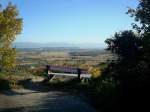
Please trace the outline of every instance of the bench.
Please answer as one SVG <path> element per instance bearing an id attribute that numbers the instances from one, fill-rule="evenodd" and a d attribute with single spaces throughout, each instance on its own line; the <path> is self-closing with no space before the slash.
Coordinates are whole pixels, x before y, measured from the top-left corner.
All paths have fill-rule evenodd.
<path id="1" fill-rule="evenodd" d="M 72 67 L 57 66 L 52 66 L 48 65 L 47 64 L 46 69 L 45 71 L 48 78 L 49 79 L 51 80 L 55 75 L 63 76 L 76 77 L 78 78 L 76 79 L 80 81 L 82 79 L 90 79 L 92 75 L 88 73 L 88 71 L 84 69 Z"/>

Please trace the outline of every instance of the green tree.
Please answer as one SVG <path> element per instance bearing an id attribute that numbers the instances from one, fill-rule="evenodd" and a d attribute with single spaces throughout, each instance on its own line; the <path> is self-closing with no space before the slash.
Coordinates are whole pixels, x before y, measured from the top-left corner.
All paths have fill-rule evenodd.
<path id="1" fill-rule="evenodd" d="M 109 50 L 114 53 L 115 53 L 122 59 L 134 59 L 139 55 L 139 51 L 140 51 L 142 45 L 140 35 L 134 33 L 134 32 L 130 30 L 128 31 L 129 30 L 115 33 L 115 35 L 111 38 L 106 39 L 106 41 L 105 41 L 108 46 L 107 50 Z"/>
<path id="2" fill-rule="evenodd" d="M 145 33 L 150 33 L 150 1 L 148 0 L 139 0 L 139 4 L 137 8 L 136 9 L 130 8 L 129 9 L 127 13 L 127 14 L 131 14 L 129 15 L 134 18 L 136 22 L 139 22 L 140 24 L 141 25 L 133 24 L 133 28 L 138 29 L 136 30 L 144 34 L 145 36 Z"/>
<path id="3" fill-rule="evenodd" d="M 139 3 L 138 7 L 135 9 L 129 8 L 129 9 L 127 13 L 131 15 L 131 18 L 132 16 L 135 20 L 135 21 L 140 23 L 140 25 L 136 24 L 133 24 L 133 28 L 137 30 L 137 31 L 141 33 L 141 35 L 143 44 L 142 48 L 143 46 L 143 55 L 145 59 L 149 64 L 150 67 L 150 57 L 149 59 L 150 55 L 150 1 L 148 0 L 140 0 Z"/>
<path id="4" fill-rule="evenodd" d="M 15 56 L 16 52 L 14 48 L 11 48 L 12 42 L 16 39 L 16 35 L 20 34 L 22 30 L 22 25 L 23 21 L 22 18 L 19 17 L 19 13 L 16 7 L 17 6 L 15 6 L 11 3 L 9 3 L 7 7 L 4 9 L 1 8 L 0 13 L 0 69 L 6 71 L 10 71 L 15 65 Z"/>
<path id="5" fill-rule="evenodd" d="M 139 3 L 138 7 L 135 9 L 130 8 L 127 13 L 131 15 L 135 20 L 135 21 L 141 23 L 139 24 L 133 24 L 133 28 L 138 32 L 134 33 L 132 32 L 134 31 L 124 31 L 120 33 L 116 33 L 113 37 L 106 40 L 105 42 L 106 42 L 108 46 L 108 50 L 112 51 L 112 52 L 117 54 L 120 57 L 117 63 L 113 64 L 110 65 L 111 70 L 108 71 L 114 71 L 115 77 L 117 74 L 117 79 L 119 76 L 119 81 L 121 81 L 125 83 L 125 84 L 129 84 L 129 80 L 131 81 L 129 86 L 133 85 L 136 87 L 141 86 L 146 87 L 144 86 L 150 85 L 149 83 L 150 81 L 150 75 L 149 77 L 150 72 L 149 67 L 150 69 L 150 1 L 148 0 L 140 0 Z M 134 79 L 135 80 L 130 80 L 130 79 Z"/>
<path id="6" fill-rule="evenodd" d="M 143 72 L 143 64 L 141 64 L 141 62 L 143 63 L 143 58 L 142 60 L 143 54 L 143 53 L 141 49 L 142 45 L 142 40 L 140 36 L 132 31 L 128 30 L 130 31 L 123 31 L 115 34 L 112 38 L 106 39 L 105 43 L 106 42 L 108 46 L 107 50 L 111 51 L 113 53 L 117 54 L 118 58 L 118 60 L 111 62 L 108 67 L 105 71 L 107 71 L 107 74 L 109 74 L 109 77 L 113 77 L 114 79 L 118 81 L 123 85 L 120 86 L 129 86 L 126 84 L 129 84 L 131 86 L 135 84 L 135 83 L 138 85 L 137 83 L 140 83 L 141 76 L 144 75 Z"/>
<path id="7" fill-rule="evenodd" d="M 107 74 L 108 77 L 112 77 L 119 82 L 119 86 L 121 99 L 121 104 L 123 108 L 124 111 L 132 111 L 132 109 L 143 109 L 147 108 L 145 103 L 148 98 L 149 98 L 149 93 L 146 91 L 149 89 L 150 85 L 150 33 L 150 0 L 139 0 L 139 4 L 136 9 L 129 8 L 128 12 L 126 13 L 130 14 L 130 16 L 134 18 L 136 23 L 132 24 L 135 31 L 135 33 L 132 32 L 134 31 L 125 31 L 117 33 L 111 38 L 108 39 L 104 42 L 106 42 L 108 46 L 108 50 L 109 50 L 118 55 L 119 59 L 115 62 L 111 62 L 108 67 L 105 71 L 105 75 Z M 146 107 L 140 108 L 143 103 Z M 125 102 L 129 102 L 127 104 L 123 103 Z M 133 104 L 137 106 L 135 106 L 131 105 Z"/>

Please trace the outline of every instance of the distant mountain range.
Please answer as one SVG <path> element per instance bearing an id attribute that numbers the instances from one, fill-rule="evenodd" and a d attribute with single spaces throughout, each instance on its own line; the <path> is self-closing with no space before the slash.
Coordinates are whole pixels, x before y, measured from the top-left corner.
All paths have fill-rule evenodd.
<path id="1" fill-rule="evenodd" d="M 92 43 L 83 43 L 75 44 L 71 43 L 57 42 L 42 43 L 27 42 L 16 42 L 12 44 L 12 47 L 19 48 L 46 48 L 57 47 L 61 48 L 59 47 L 70 48 L 80 48 L 95 49 L 96 48 L 97 49 L 101 49 L 105 48 L 105 45 L 104 44 Z"/>

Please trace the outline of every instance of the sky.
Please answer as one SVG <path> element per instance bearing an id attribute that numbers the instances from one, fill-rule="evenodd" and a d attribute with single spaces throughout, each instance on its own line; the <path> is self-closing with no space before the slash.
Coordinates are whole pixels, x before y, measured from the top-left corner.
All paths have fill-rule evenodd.
<path id="1" fill-rule="evenodd" d="M 36 42 L 40 43 L 55 42 L 80 43 L 99 43 L 104 44 L 105 39 L 111 37 L 115 32 L 123 30 L 131 29 L 131 23 L 134 22 L 132 18 L 128 17 L 130 16 L 124 13 L 126 13 L 128 9 L 127 7 L 131 7 L 135 8 L 138 4 L 138 0 L 0 0 L 0 4 L 2 4 L 3 8 L 7 6 L 7 5 L 10 1 L 17 6 L 18 9 L 20 13 L 20 17 L 24 18 L 23 19 L 23 30 L 21 34 L 17 36 L 17 38 L 16 42 Z"/>

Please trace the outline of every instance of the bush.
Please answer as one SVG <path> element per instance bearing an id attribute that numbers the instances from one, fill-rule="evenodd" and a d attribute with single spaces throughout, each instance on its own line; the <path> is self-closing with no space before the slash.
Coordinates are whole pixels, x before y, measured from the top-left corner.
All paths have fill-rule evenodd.
<path id="1" fill-rule="evenodd" d="M 30 72 L 32 75 L 40 76 L 44 76 L 45 70 L 42 68 L 34 68 L 36 69 L 31 69 Z"/>
<path id="2" fill-rule="evenodd" d="M 119 108 L 117 107 L 118 101 L 119 97 L 118 99 L 117 91 L 118 91 L 116 82 L 111 78 L 106 78 L 98 77 L 100 78 L 95 78 L 91 80 L 90 85 L 90 86 L 92 89 L 91 98 L 92 96 L 91 100 L 92 99 L 96 107 L 104 111 L 108 111 L 111 112 L 113 110 L 118 111 Z"/>

